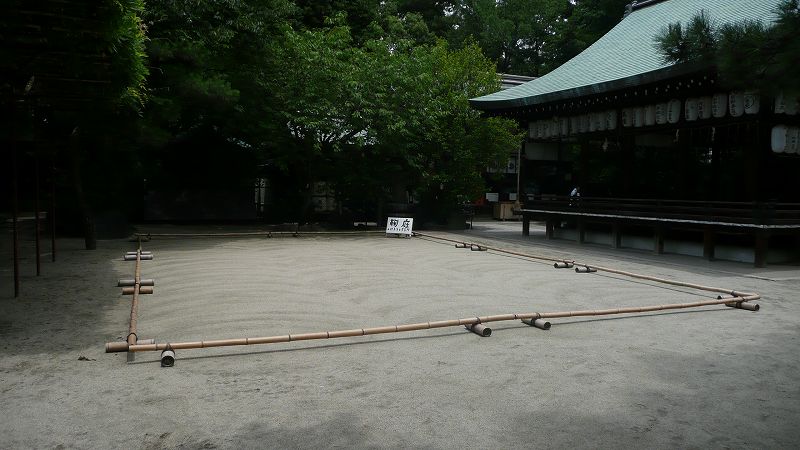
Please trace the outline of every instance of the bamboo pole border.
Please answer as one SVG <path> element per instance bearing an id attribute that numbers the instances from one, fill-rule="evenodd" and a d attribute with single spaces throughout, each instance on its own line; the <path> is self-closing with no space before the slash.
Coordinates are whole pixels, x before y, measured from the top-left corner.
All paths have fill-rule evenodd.
<path id="1" fill-rule="evenodd" d="M 630 314 L 718 305 L 741 307 L 743 303 L 761 299 L 758 293 L 748 293 L 722 288 L 678 281 L 567 260 L 524 253 L 415 232 L 414 235 L 455 243 L 457 248 L 471 248 L 476 247 L 501 253 L 550 262 L 579 266 L 596 271 L 603 271 L 628 277 L 711 292 L 727 294 L 733 296 L 724 298 L 719 294 L 716 299 L 697 302 L 590 310 L 521 313 L 481 316 L 466 318 L 345 330 L 316 332 L 260 337 L 165 343 L 136 343 L 136 312 L 140 287 L 141 235 L 136 253 L 136 271 L 131 313 L 130 332 L 126 342 L 111 342 L 106 344 L 105 352 L 127 352 L 131 353 L 147 351 L 172 351 L 180 349 L 193 349 L 215 347 L 271 344 L 305 340 L 313 340 L 363 336 L 377 334 L 406 332 L 446 327 L 463 326 L 470 330 L 474 330 L 474 326 L 489 322 L 519 320 L 529 324 L 544 319 L 625 314 Z M 241 236 L 241 233 L 213 234 L 213 236 Z M 751 305 L 750 311 L 758 311 L 758 305 Z M 168 237 L 179 237 L 188 235 L 175 233 Z M 490 330 L 482 336 L 487 336 L 491 334 Z M 318 232 L 322 234 L 336 234 L 323 232 Z M 289 231 L 284 234 L 295 234 Z M 188 234 L 193 237 L 199 234 Z"/>

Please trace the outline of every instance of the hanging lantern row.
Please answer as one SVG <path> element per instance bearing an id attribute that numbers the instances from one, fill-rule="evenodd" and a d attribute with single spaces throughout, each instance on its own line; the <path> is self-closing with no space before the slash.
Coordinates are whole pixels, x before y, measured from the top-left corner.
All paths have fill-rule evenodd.
<path id="1" fill-rule="evenodd" d="M 687 122 L 715 118 L 722 118 L 729 114 L 732 118 L 756 114 L 760 111 L 760 97 L 757 91 L 734 91 L 730 93 L 718 93 L 711 96 L 688 98 L 682 104 L 681 100 L 672 99 L 667 102 L 636 107 L 622 108 L 620 118 L 622 127 L 638 127 L 679 123 L 681 112 Z M 529 122 L 529 134 L 531 139 L 547 139 L 598 131 L 614 130 L 617 126 L 618 111 L 614 109 L 567 117 L 556 116 L 551 119 Z M 775 113 L 794 115 L 798 109 L 798 97 L 787 97 L 782 95 L 775 99 Z"/>
<path id="2" fill-rule="evenodd" d="M 797 154 L 800 149 L 800 127 L 782 125 L 778 125 L 772 128 L 771 137 L 771 145 L 772 151 L 776 153 Z"/>

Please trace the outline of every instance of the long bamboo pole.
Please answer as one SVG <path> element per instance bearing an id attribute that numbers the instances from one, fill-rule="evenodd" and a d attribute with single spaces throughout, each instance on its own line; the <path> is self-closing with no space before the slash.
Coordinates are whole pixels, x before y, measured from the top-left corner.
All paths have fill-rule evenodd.
<path id="1" fill-rule="evenodd" d="M 367 230 L 363 231 L 268 231 L 246 232 L 214 233 L 134 233 L 135 237 L 144 239 L 161 237 L 166 238 L 197 237 L 238 237 L 261 236 L 271 237 L 272 236 L 288 236 L 311 235 L 357 235 L 382 234 L 386 232 L 382 230 Z"/>
<path id="2" fill-rule="evenodd" d="M 552 262 L 570 263 L 576 266 L 590 267 L 597 270 L 638 279 L 646 280 L 671 285 L 691 288 L 706 291 L 720 293 L 729 294 L 735 297 L 740 296 L 756 296 L 759 294 L 744 292 L 723 288 L 702 285 L 640 274 L 571 260 L 560 259 L 546 256 L 528 254 L 485 245 L 472 243 L 446 238 L 439 236 L 415 232 L 415 235 L 421 236 L 467 246 L 479 246 L 495 252 L 528 258 Z"/>
<path id="3" fill-rule="evenodd" d="M 471 325 L 491 322 L 530 319 L 538 319 L 626 314 L 689 308 L 745 302 L 758 299 L 759 295 L 753 295 L 696 302 L 594 310 L 583 310 L 552 312 L 491 315 L 448 320 L 345 330 L 280 335 L 264 337 L 243 338 L 167 343 L 159 343 L 139 345 L 128 342 L 112 342 L 106 344 L 106 352 L 127 352 L 162 351 L 168 348 L 176 350 L 182 349 L 269 344 L 307 340 L 327 339 L 363 336 L 377 334 L 406 332 L 429 329 Z"/>

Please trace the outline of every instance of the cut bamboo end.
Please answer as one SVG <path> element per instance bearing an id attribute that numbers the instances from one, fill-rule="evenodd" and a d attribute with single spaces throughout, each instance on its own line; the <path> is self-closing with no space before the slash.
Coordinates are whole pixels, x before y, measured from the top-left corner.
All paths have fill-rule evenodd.
<path id="1" fill-rule="evenodd" d="M 730 302 L 732 303 L 727 303 L 725 304 L 726 306 L 735 308 L 739 309 L 743 309 L 751 311 L 759 311 L 760 309 L 760 305 L 758 304 L 754 304 L 743 302 Z"/>
<path id="2" fill-rule="evenodd" d="M 492 330 L 484 325 L 479 323 L 474 324 L 465 326 L 466 329 L 482 337 L 487 337 L 491 336 Z"/>
<path id="3" fill-rule="evenodd" d="M 175 353 L 169 346 L 168 349 L 164 350 L 161 355 L 161 367 L 173 367 L 175 362 Z"/>
<path id="4" fill-rule="evenodd" d="M 565 262 L 558 262 L 554 263 L 554 268 L 571 268 L 575 265 L 573 263 L 564 261 Z"/>
<path id="5" fill-rule="evenodd" d="M 148 345 L 155 344 L 155 340 L 153 339 L 137 339 L 136 344 L 137 345 Z"/>
<path id="6" fill-rule="evenodd" d="M 463 249 L 471 247 L 466 243 L 456 243 L 455 246 L 455 248 Z"/>
<path id="7" fill-rule="evenodd" d="M 473 251 L 487 251 L 487 248 L 480 245 L 475 244 L 471 244 L 473 245 L 470 245 L 470 250 Z"/>
<path id="8" fill-rule="evenodd" d="M 578 273 L 590 273 L 597 272 L 597 269 L 593 268 L 589 266 L 583 266 L 581 267 L 575 267 L 575 272 Z"/>
<path id="9" fill-rule="evenodd" d="M 140 286 L 139 290 L 139 294 L 153 294 L 154 290 L 154 288 L 153 287 L 145 286 Z M 136 287 L 123 287 L 122 290 L 122 295 L 133 295 L 135 288 Z"/>
<path id="10" fill-rule="evenodd" d="M 542 319 L 526 318 L 528 319 L 522 319 L 522 322 L 528 325 L 544 330 L 549 330 L 551 326 L 551 323 Z"/>

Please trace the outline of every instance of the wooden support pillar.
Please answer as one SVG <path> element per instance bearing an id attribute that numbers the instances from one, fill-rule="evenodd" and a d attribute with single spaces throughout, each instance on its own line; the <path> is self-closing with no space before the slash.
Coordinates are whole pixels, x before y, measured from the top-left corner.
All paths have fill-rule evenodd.
<path id="1" fill-rule="evenodd" d="M 546 238 L 549 239 L 553 239 L 554 237 L 554 231 L 555 225 L 557 222 L 558 218 L 557 216 L 554 218 L 550 218 L 550 217 L 546 219 Z"/>
<path id="2" fill-rule="evenodd" d="M 765 230 L 758 230 L 755 234 L 754 259 L 754 266 L 758 268 L 766 267 L 767 263 L 767 257 L 769 245 L 769 233 Z"/>
<path id="3" fill-rule="evenodd" d="M 663 254 L 664 250 L 664 233 L 663 224 L 657 223 L 654 228 L 654 254 Z"/>
<path id="4" fill-rule="evenodd" d="M 621 237 L 622 239 L 621 226 L 617 221 L 612 224 L 612 244 L 615 249 L 621 248 Z"/>
<path id="5" fill-rule="evenodd" d="M 523 236 L 529 236 L 530 232 L 530 217 L 527 213 L 523 213 L 522 232 Z"/>
<path id="6" fill-rule="evenodd" d="M 34 215 L 35 221 L 35 251 L 36 275 L 41 276 L 41 257 L 40 234 L 40 204 L 39 199 L 40 195 L 39 170 L 38 156 L 34 160 L 34 177 L 35 181 L 34 204 L 35 211 Z"/>
<path id="7" fill-rule="evenodd" d="M 715 260 L 715 235 L 714 230 L 710 228 L 704 229 L 703 246 L 703 257 L 711 261 Z"/>
<path id="8" fill-rule="evenodd" d="M 577 221 L 577 232 L 578 236 L 577 236 L 579 244 L 583 244 L 585 241 L 585 222 L 583 217 L 582 216 L 578 216 Z"/>
<path id="9" fill-rule="evenodd" d="M 51 169 L 51 186 L 50 209 L 50 221 L 51 243 L 51 258 L 52 262 L 56 262 L 56 221 L 55 217 L 56 201 L 56 182 L 55 180 L 56 176 L 55 163 L 53 162 Z"/>
<path id="10" fill-rule="evenodd" d="M 11 119 L 9 123 L 11 129 L 10 136 L 10 148 L 12 188 L 12 223 L 13 255 L 13 274 L 14 296 L 16 299 L 20 294 L 19 244 L 18 203 L 18 185 L 17 160 L 16 135 L 14 129 L 14 110 L 12 105 L 11 112 Z"/>

